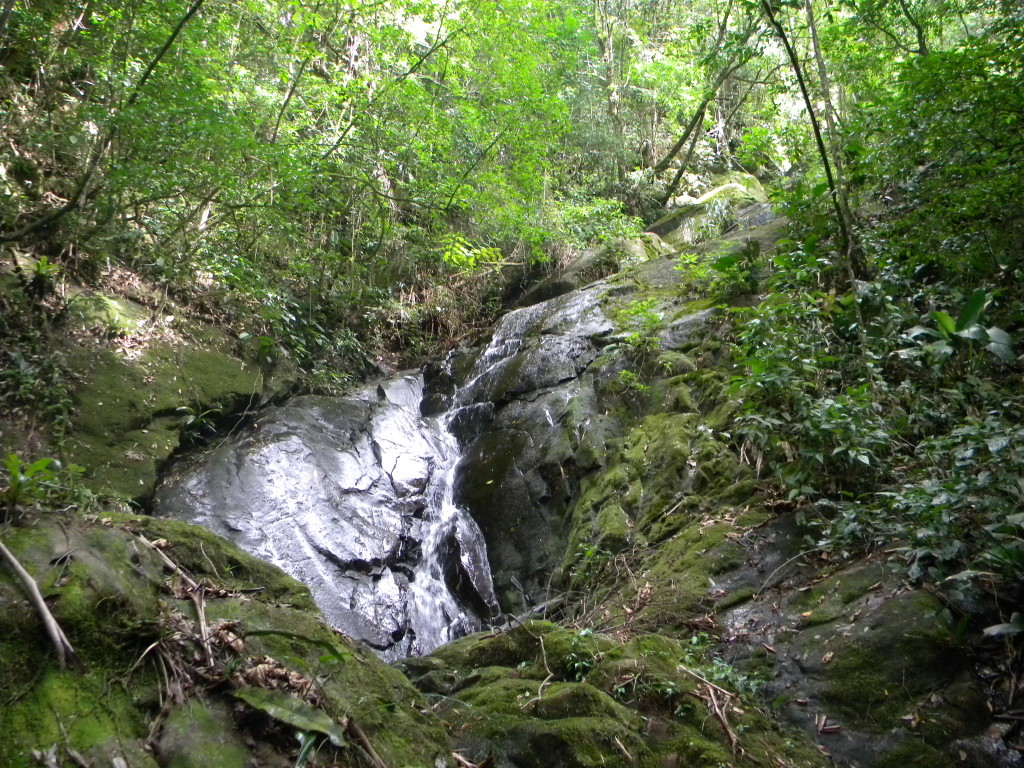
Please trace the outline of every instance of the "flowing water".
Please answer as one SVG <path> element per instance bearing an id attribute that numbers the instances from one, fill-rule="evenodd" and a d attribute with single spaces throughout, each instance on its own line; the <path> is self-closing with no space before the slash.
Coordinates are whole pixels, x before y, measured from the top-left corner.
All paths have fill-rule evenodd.
<path id="1" fill-rule="evenodd" d="M 451 639 L 484 628 L 499 612 L 482 525 L 499 560 L 504 596 L 514 584 L 525 600 L 524 584 L 535 593 L 547 579 L 557 555 L 557 535 L 541 535 L 559 525 L 545 509 L 568 498 L 564 466 L 572 463 L 569 441 L 560 437 L 559 426 L 578 409 L 577 388 L 561 386 L 576 379 L 598 354 L 594 343 L 612 330 L 599 305 L 607 286 L 595 286 L 505 315 L 488 344 L 480 350 L 457 352 L 433 368 L 426 394 L 423 374 L 401 374 L 341 398 L 302 396 L 263 411 L 251 428 L 177 465 L 163 480 L 156 496 L 155 513 L 202 524 L 307 584 L 329 623 L 374 648 L 387 660 L 427 653 Z M 458 495 L 474 505 L 475 520 L 455 501 Z"/>
<path id="2" fill-rule="evenodd" d="M 497 610 L 484 544 L 478 526 L 454 501 L 452 488 L 461 451 L 449 428 L 450 412 L 436 417 L 421 417 L 422 376 L 402 375 L 364 389 L 347 398 L 301 397 L 262 413 L 252 429 L 182 464 L 166 477 L 157 494 L 156 513 L 200 523 L 307 584 L 329 623 L 365 642 L 389 659 L 424 653 L 453 638 L 481 629 Z"/>

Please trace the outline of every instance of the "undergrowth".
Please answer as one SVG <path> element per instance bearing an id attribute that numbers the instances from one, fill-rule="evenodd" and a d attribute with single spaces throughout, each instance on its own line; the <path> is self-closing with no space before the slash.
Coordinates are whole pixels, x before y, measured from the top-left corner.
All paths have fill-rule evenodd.
<path id="1" fill-rule="evenodd" d="M 922 247 L 892 219 L 863 228 L 860 237 L 876 268 L 873 279 L 843 287 L 827 240 L 806 224 L 768 260 L 761 301 L 754 307 L 735 309 L 735 361 L 740 371 L 732 378 L 731 393 L 743 406 L 731 433 L 743 458 L 770 482 L 812 532 L 812 544 L 831 557 L 843 558 L 882 548 L 899 555 L 909 577 L 940 582 L 963 604 L 997 595 L 1003 609 L 1020 606 L 1024 596 L 1024 459 L 1021 398 L 1014 334 L 1024 310 L 1018 283 L 1020 260 L 998 271 L 960 268 L 937 261 L 928 262 L 932 277 L 922 274 L 922 259 L 907 257 Z"/>

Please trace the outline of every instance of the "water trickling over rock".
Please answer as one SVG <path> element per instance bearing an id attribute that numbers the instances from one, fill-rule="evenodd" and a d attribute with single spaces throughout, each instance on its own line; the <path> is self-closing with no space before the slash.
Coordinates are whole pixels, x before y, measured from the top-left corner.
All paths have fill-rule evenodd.
<path id="1" fill-rule="evenodd" d="M 347 398 L 299 397 L 264 412 L 250 430 L 177 467 L 163 482 L 156 496 L 156 513 L 200 523 L 308 584 L 326 618 L 337 628 L 377 649 L 386 659 L 424 653 L 451 639 L 480 629 L 496 608 L 484 543 L 475 522 L 454 503 L 452 488 L 459 451 L 444 417 L 421 417 L 422 376 L 406 374 L 366 388 Z"/>

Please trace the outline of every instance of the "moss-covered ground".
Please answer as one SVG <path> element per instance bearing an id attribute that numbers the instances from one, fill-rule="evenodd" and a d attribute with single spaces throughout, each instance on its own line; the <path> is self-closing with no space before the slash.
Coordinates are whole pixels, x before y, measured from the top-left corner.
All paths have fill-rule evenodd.
<path id="1" fill-rule="evenodd" d="M 91 765 L 111 765 L 118 757 L 130 766 L 210 766 L 291 765 L 297 752 L 299 728 L 292 719 L 243 704 L 231 694 L 245 685 L 280 691 L 297 712 L 303 703 L 323 712 L 349 734 L 364 733 L 369 744 L 390 765 L 432 765 L 449 753 L 444 729 L 419 694 L 400 673 L 322 623 L 304 586 L 202 529 L 170 521 L 112 513 L 89 519 L 30 518 L 0 534 L 8 547 L 40 585 L 50 609 L 75 651 L 75 660 L 62 671 L 38 617 L 8 570 L 0 571 L 0 722 L 0 754 L 5 768 L 37 765 L 35 755 L 54 751 L 56 764 L 81 758 Z M 323 743 L 314 763 L 359 765 L 366 753 L 354 737 L 339 748 Z"/>

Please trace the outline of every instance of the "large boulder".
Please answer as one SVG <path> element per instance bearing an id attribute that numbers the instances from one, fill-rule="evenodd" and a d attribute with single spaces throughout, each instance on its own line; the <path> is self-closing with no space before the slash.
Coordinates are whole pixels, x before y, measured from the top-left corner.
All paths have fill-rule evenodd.
<path id="1" fill-rule="evenodd" d="M 199 523 L 281 568 L 308 585 L 329 622 L 391 658 L 429 651 L 438 644 L 479 628 L 495 607 L 486 554 L 476 523 L 446 500 L 452 464 L 458 459 L 453 440 L 438 420 L 421 418 L 422 381 L 418 375 L 403 375 L 363 389 L 346 398 L 303 396 L 263 412 L 252 428 L 175 467 L 162 482 L 155 499 L 155 514 Z"/>

